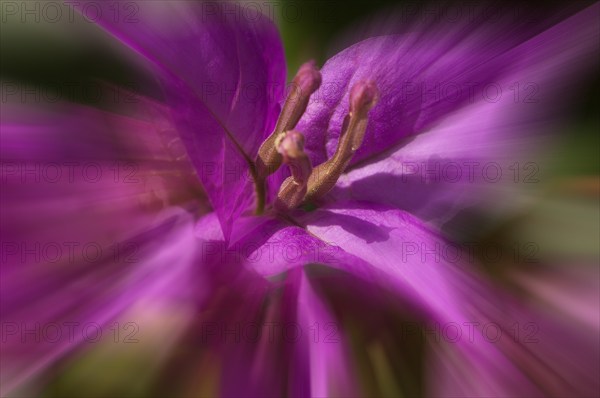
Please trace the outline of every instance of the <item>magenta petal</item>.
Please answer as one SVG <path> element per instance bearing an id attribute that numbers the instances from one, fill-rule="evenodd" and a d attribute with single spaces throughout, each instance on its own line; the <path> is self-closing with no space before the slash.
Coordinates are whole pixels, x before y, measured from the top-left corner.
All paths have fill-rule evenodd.
<path id="1" fill-rule="evenodd" d="M 556 124 L 550 123 L 566 112 L 565 103 L 569 103 L 570 86 L 597 62 L 596 47 L 599 37 L 598 24 L 588 23 L 591 9 L 582 12 L 558 24 L 507 52 L 508 56 L 519 62 L 494 83 L 505 90 L 497 100 L 482 100 L 468 104 L 438 120 L 431 128 L 367 164 L 360 165 L 341 177 L 332 196 L 335 201 L 353 200 L 374 202 L 407 210 L 425 220 L 442 224 L 461 211 L 472 206 L 481 206 L 493 201 L 495 210 L 500 211 L 498 203 L 514 203 L 515 190 L 521 189 L 539 181 L 541 173 L 536 162 L 539 149 L 547 147 L 549 137 Z M 509 89 L 519 87 L 519 96 Z"/>
<path id="2" fill-rule="evenodd" d="M 471 303 L 479 297 L 482 301 L 486 296 L 481 294 L 479 289 L 486 284 L 465 267 L 465 260 L 456 257 L 456 250 L 435 233 L 431 231 L 419 220 L 407 213 L 394 209 L 363 207 L 355 203 L 344 209 L 321 209 L 311 212 L 303 219 L 310 233 L 325 241 L 334 241 L 345 252 L 369 263 L 378 273 L 378 284 L 392 289 L 412 303 L 423 309 L 433 321 L 445 325 L 452 323 L 461 325 L 482 319 Z M 481 379 L 476 390 L 481 394 L 492 394 L 509 395 L 516 392 L 537 392 L 536 389 L 500 349 L 477 333 L 472 341 L 460 340 L 450 347 L 464 364 L 467 374 L 453 376 L 464 382 L 472 377 Z M 348 269 L 351 273 L 353 268 L 349 263 Z"/>
<path id="3" fill-rule="evenodd" d="M 232 220 L 252 205 L 252 190 L 248 160 L 253 160 L 262 141 L 270 133 L 279 110 L 278 102 L 281 98 L 285 84 L 285 60 L 277 29 L 267 17 L 260 15 L 253 19 L 236 17 L 221 10 L 216 3 L 196 3 L 187 1 L 165 2 L 150 1 L 136 4 L 139 9 L 134 23 L 124 18 L 115 21 L 107 10 L 97 22 L 139 53 L 153 65 L 164 86 L 167 102 L 171 107 L 177 128 L 182 136 L 190 157 L 228 236 Z"/>
<path id="4" fill-rule="evenodd" d="M 190 344 L 192 362 L 199 358 L 213 356 L 219 360 L 210 364 L 211 369 L 217 366 L 219 370 L 218 396 L 248 397 L 267 396 L 271 397 L 280 396 L 287 388 L 289 370 L 296 365 L 290 359 L 292 345 L 282 338 L 283 326 L 294 320 L 294 306 L 289 303 L 295 301 L 294 294 L 287 289 L 283 289 L 283 298 L 278 295 L 279 288 L 269 282 L 252 270 L 242 266 L 244 259 L 238 250 L 231 248 L 223 238 L 220 225 L 214 212 L 200 219 L 196 226 L 199 248 L 202 254 L 203 265 L 198 271 L 211 281 L 201 312 L 198 316 L 199 324 Z"/>
<path id="5" fill-rule="evenodd" d="M 279 396 L 283 390 L 290 397 L 325 396 L 344 391 L 348 394 L 355 391 L 348 366 L 347 342 L 333 315 L 317 295 L 306 275 L 303 265 L 313 262 L 301 252 L 315 247 L 303 229 L 284 229 L 283 235 L 277 234 L 279 238 L 291 238 L 286 242 L 276 240 L 264 242 L 247 236 L 232 246 L 226 247 L 223 241 L 219 242 L 219 232 L 214 228 L 216 217 L 212 214 L 200 219 L 196 228 L 205 238 L 201 239 L 201 249 L 207 259 L 204 264 L 212 269 L 211 273 L 217 277 L 212 285 L 220 292 L 223 286 L 227 286 L 227 299 L 211 304 L 210 299 L 206 304 L 206 311 L 215 315 L 210 319 L 205 320 L 204 324 L 216 329 L 222 325 L 234 330 L 239 327 L 246 331 L 254 331 L 257 324 L 263 328 L 259 338 L 242 337 L 235 343 L 230 335 L 227 339 L 217 336 L 211 339 L 211 347 L 219 353 L 223 366 L 221 393 L 225 396 L 253 397 L 258 396 Z M 289 271 L 270 282 L 258 275 L 272 276 Z M 261 245 L 262 252 L 248 253 L 252 245 Z M 283 245 L 289 250 L 282 249 L 288 254 L 288 258 L 280 256 Z M 303 247 L 295 246 L 301 242 L 305 243 Z M 275 220 L 271 226 L 279 225 Z M 246 267 L 238 268 L 244 262 Z"/>
<path id="6" fill-rule="evenodd" d="M 241 325 L 245 330 L 248 325 L 274 325 L 274 329 L 254 341 L 243 340 L 235 344 L 213 345 L 223 359 L 223 380 L 221 393 L 226 396 L 279 396 L 283 390 L 291 397 L 326 396 L 344 391 L 348 394 L 354 391 L 348 363 L 347 343 L 338 323 L 312 287 L 303 266 L 307 264 L 318 263 L 341 266 L 347 259 L 336 248 L 308 235 L 304 229 L 286 226 L 282 221 L 276 219 L 266 220 L 255 228 L 250 227 L 240 239 L 228 245 L 224 243 L 214 212 L 200 219 L 196 226 L 200 249 L 203 254 L 204 264 L 215 277 L 213 285 L 219 291 L 220 285 L 227 286 L 229 299 L 213 306 L 207 301 L 207 308 L 217 316 L 206 323 L 212 325 Z M 262 277 L 274 277 L 270 283 Z M 244 302 L 238 307 L 234 305 L 238 300 Z M 215 342 L 224 342 L 217 338 Z"/>
<path id="7" fill-rule="evenodd" d="M 298 127 L 306 136 L 306 147 L 314 164 L 319 164 L 334 154 L 344 119 L 349 109 L 349 92 L 352 86 L 362 80 L 369 79 L 375 82 L 380 92 L 379 102 L 370 112 L 369 123 L 363 144 L 355 156 L 353 163 L 384 150 L 404 137 L 418 133 L 442 116 L 468 101 L 468 91 L 459 93 L 460 97 L 455 101 L 436 100 L 435 92 L 431 95 L 422 95 L 421 89 L 433 90 L 441 85 L 453 82 L 460 85 L 477 80 L 484 84 L 496 78 L 501 72 L 504 65 L 499 58 L 481 68 L 481 64 L 493 57 L 489 50 L 483 51 L 484 43 L 476 42 L 462 48 L 460 39 L 455 38 L 456 32 L 440 39 L 440 31 L 430 36 L 386 36 L 367 39 L 346 49 L 328 60 L 322 69 L 323 81 L 321 88 L 316 93 Z"/>
<path id="8" fill-rule="evenodd" d="M 545 61 L 554 62 L 552 57 L 562 52 L 552 51 L 554 46 L 561 46 L 566 42 L 577 43 L 577 39 L 586 39 L 572 49 L 572 55 L 582 50 L 592 52 L 596 42 L 590 34 L 596 27 L 597 5 L 583 11 L 559 25 L 540 40 L 533 37 L 547 26 L 508 14 L 493 23 L 466 18 L 429 25 L 423 23 L 412 26 L 409 34 L 377 37 L 360 42 L 330 58 L 322 68 L 323 84 L 313 96 L 305 114 L 297 127 L 306 136 L 306 148 L 314 165 L 321 163 L 335 151 L 343 120 L 348 111 L 349 90 L 357 82 L 364 79 L 374 80 L 381 93 L 378 104 L 371 110 L 369 123 L 363 144 L 352 161 L 352 165 L 389 148 L 403 138 L 423 132 L 451 112 L 482 98 L 493 97 L 494 89 L 509 74 L 522 70 L 535 60 L 542 69 Z M 528 59 L 531 51 L 544 56 L 544 60 Z M 517 79 L 522 85 L 531 82 L 518 75 Z M 505 96 L 511 93 L 509 86 L 502 86 Z M 527 42 L 527 48 L 514 48 Z M 509 27 L 511 35 L 505 34 Z"/>
<path id="9" fill-rule="evenodd" d="M 2 396 L 50 367 L 78 347 L 85 347 L 110 334 L 110 322 L 142 300 L 148 298 L 165 302 L 172 300 L 187 305 L 194 300 L 199 282 L 193 280 L 193 266 L 198 259 L 191 215 L 179 209 L 173 209 L 137 235 L 129 237 L 123 246 L 127 245 L 128 251 L 117 254 L 111 247 L 103 246 L 104 257 L 93 262 L 36 262 L 31 254 L 27 262 L 3 263 L 0 270 L 3 340 L 0 346 L 2 385 Z M 52 242 L 60 244 L 65 237 L 57 237 Z M 30 249 L 35 243 L 33 238 L 27 243 Z"/>
<path id="10" fill-rule="evenodd" d="M 296 352 L 306 353 L 310 379 L 310 396 L 316 397 L 337 395 L 346 396 L 357 392 L 356 376 L 352 373 L 350 357 L 346 338 L 340 324 L 326 304 L 317 294 L 303 270 L 298 282 L 297 317 L 298 327 L 303 332 L 301 341 L 297 345 Z M 306 396 L 305 392 L 296 396 Z"/>
<path id="11" fill-rule="evenodd" d="M 32 244 L 58 242 L 67 256 L 68 250 L 64 243 L 73 242 L 98 244 L 104 247 L 135 234 L 150 224 L 163 208 L 176 204 L 201 212 L 202 192 L 191 165 L 186 161 L 176 161 L 161 141 L 174 139 L 173 135 L 161 131 L 165 124 L 152 118 L 125 117 L 78 105 L 61 103 L 39 106 L 5 103 L 3 107 L 3 117 L 1 130 L 2 182 L 0 214 L 2 218 L 0 233 L 4 242 Z M 20 262 L 20 255 L 3 256 L 3 265 Z M 81 261 L 82 254 L 80 249 L 76 258 L 70 261 Z M 64 260 L 65 256 L 58 256 L 58 260 Z"/>
<path id="12" fill-rule="evenodd" d="M 108 336 L 107 324 L 143 298 L 155 296 L 163 300 L 193 300 L 197 291 L 190 289 L 191 267 L 197 258 L 191 213 L 169 205 L 175 196 L 178 203 L 196 211 L 200 208 L 184 198 L 195 187 L 184 177 L 193 175 L 193 168 L 184 162 L 174 161 L 161 143 L 162 134 L 156 120 L 119 116 L 78 105 L 57 103 L 38 106 L 4 103 L 2 108 L 1 147 L 0 236 L 2 257 L 0 261 L 0 312 L 2 316 L 3 340 L 0 347 L 2 395 L 50 367 L 74 349 L 90 343 L 82 328 L 89 325 L 92 338 L 99 328 Z M 164 182 L 162 176 L 169 176 L 169 182 Z M 22 333 L 25 329 L 34 331 L 28 334 Z"/>
<path id="13" fill-rule="evenodd" d="M 352 273 L 368 281 L 374 280 L 378 274 L 368 263 L 361 259 L 348 253 L 338 246 L 335 240 L 324 240 L 308 233 L 306 229 L 296 226 L 292 226 L 278 219 L 272 219 L 263 223 L 259 229 L 253 230 L 243 237 L 229 246 L 228 256 L 235 255 L 244 259 L 245 267 L 268 279 L 288 271 L 311 264 L 323 264 L 335 269 L 346 270 L 351 269 Z"/>
<path id="14" fill-rule="evenodd" d="M 406 212 L 398 210 L 370 205 L 363 206 L 352 202 L 350 207 L 331 209 L 318 209 L 307 214 L 302 220 L 311 234 L 326 242 L 334 242 L 341 250 L 370 264 L 379 274 L 380 282 L 395 288 L 411 301 L 419 304 L 440 319 L 460 319 L 464 317 L 463 306 L 468 299 L 465 292 L 456 292 L 454 284 L 458 282 L 473 284 L 465 272 L 452 263 L 448 263 L 441 255 L 448 246 L 441 237 L 429 230 L 423 222 Z M 353 271 L 350 264 L 348 271 Z"/>
<path id="15" fill-rule="evenodd" d="M 572 307 L 596 305 L 595 300 L 582 300 L 575 292 L 567 298 L 561 298 L 560 306 L 570 306 L 568 310 L 541 302 L 536 287 L 529 291 L 533 294 L 524 302 L 521 297 L 510 297 L 505 291 L 482 285 L 476 299 L 472 301 L 472 309 L 480 314 L 473 337 L 483 334 L 513 363 L 521 369 L 522 375 L 535 383 L 539 391 L 530 390 L 526 393 L 525 384 L 509 372 L 498 370 L 491 380 L 511 386 L 510 390 L 496 386 L 478 378 L 459 378 L 455 375 L 464 372 L 473 373 L 459 355 L 449 355 L 447 348 L 433 350 L 429 357 L 428 374 L 438 382 L 429 384 L 428 395 L 435 396 L 495 395 L 518 396 L 595 396 L 600 384 L 596 376 L 600 370 L 600 343 L 598 339 L 598 324 L 589 324 L 595 314 L 597 322 L 597 311 L 583 322 L 573 315 Z M 572 282 L 570 272 L 554 276 L 561 282 L 553 281 L 544 281 L 544 272 L 531 278 L 533 284 L 544 289 L 551 287 L 553 295 L 560 291 L 563 295 L 566 286 Z M 597 280 L 598 270 L 584 270 L 585 277 Z M 598 285 L 593 280 L 587 284 Z M 462 338 L 469 339 L 464 332 Z M 579 290 L 580 285 L 572 290 Z"/>

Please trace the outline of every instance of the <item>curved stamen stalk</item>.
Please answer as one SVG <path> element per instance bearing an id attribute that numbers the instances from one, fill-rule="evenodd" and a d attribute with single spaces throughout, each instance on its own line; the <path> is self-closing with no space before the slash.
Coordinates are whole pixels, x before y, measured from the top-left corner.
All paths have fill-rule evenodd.
<path id="1" fill-rule="evenodd" d="M 291 89 L 287 97 L 273 132 L 263 143 L 259 149 L 255 163 L 257 176 L 255 185 L 257 198 L 256 214 L 260 214 L 264 211 L 265 197 L 265 191 L 264 186 L 266 178 L 277 170 L 281 165 L 283 159 L 276 146 L 278 140 L 282 140 L 286 131 L 292 130 L 296 125 L 305 111 L 310 97 L 318 88 L 321 83 L 321 75 L 314 62 L 310 61 L 301 66 L 293 80 Z"/>
<path id="2" fill-rule="evenodd" d="M 375 83 L 368 81 L 361 81 L 353 86 L 350 93 L 350 109 L 349 113 L 344 120 L 341 134 L 336 151 L 332 158 L 321 164 L 314 169 L 308 180 L 307 192 L 304 198 L 304 202 L 310 202 L 323 196 L 332 189 L 339 177 L 344 171 L 355 153 L 361 146 L 367 126 L 368 120 L 368 112 L 377 102 L 379 93 Z"/>
<path id="3" fill-rule="evenodd" d="M 312 170 L 312 168 L 310 160 L 304 151 L 304 136 L 296 131 L 292 130 L 285 133 L 281 139 L 277 140 L 276 146 L 277 150 L 282 156 L 283 162 L 289 166 L 292 175 L 285 180 L 281 186 L 275 204 L 276 210 L 285 211 L 297 207 L 302 201 L 306 193 L 308 180 Z"/>

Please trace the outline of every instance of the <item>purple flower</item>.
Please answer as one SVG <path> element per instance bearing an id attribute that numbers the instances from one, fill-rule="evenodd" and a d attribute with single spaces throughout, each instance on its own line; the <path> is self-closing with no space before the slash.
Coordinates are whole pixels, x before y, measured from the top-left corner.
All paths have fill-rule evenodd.
<path id="1" fill-rule="evenodd" d="M 38 127 L 23 123 L 20 114 L 34 115 L 32 108 L 11 110 L 15 122 L 3 119 L 3 158 L 18 166 L 33 161 L 96 160 L 101 169 L 121 159 L 121 152 L 140 162 L 145 185 L 96 184 L 91 192 L 81 184 L 60 184 L 49 187 L 55 196 L 39 201 L 40 185 L 19 184 L 20 175 L 6 174 L 13 191 L 3 198 L 7 223 L 1 227 L 5 255 L 2 265 L 2 310 L 8 338 L 1 353 L 12 361 L 3 372 L 3 387 L 11 392 L 85 342 L 86 335 L 56 342 L 22 340 L 13 329 L 29 323 L 93 322 L 104 326 L 134 306 L 177 312 L 183 320 L 172 339 L 185 350 L 155 363 L 179 395 L 203 393 L 227 396 L 352 396 L 356 395 L 501 396 L 592 394 L 598 386 L 589 369 L 598 369 L 597 348 L 586 350 L 589 341 L 548 315 L 518 301 L 463 260 L 442 232 L 461 211 L 513 194 L 505 185 L 484 184 L 499 165 L 509 166 L 536 148 L 537 136 L 531 131 L 557 109 L 552 102 L 565 87 L 597 57 L 597 4 L 548 26 L 543 23 L 517 24 L 510 17 L 493 24 L 464 20 L 369 38 L 351 46 L 329 59 L 320 70 L 311 61 L 301 66 L 286 94 L 284 53 L 277 30 L 267 18 L 236 18 L 220 10 L 187 2 L 139 2 L 139 22 L 132 24 L 102 15 L 97 23 L 128 46 L 161 83 L 163 101 L 141 97 L 126 117 L 70 105 L 35 113 Z M 78 258 L 57 268 L 33 262 L 19 253 L 22 242 L 43 242 L 53 235 L 64 241 L 99 240 L 98 229 L 106 242 L 125 240 L 136 253 L 114 250 L 91 267 Z M 489 334 L 508 331 L 515 322 L 534 323 L 544 332 L 534 349 L 512 339 L 494 340 Z M 432 339 L 426 345 L 397 334 L 398 323 L 449 335 L 456 327 L 465 338 Z M 564 351 L 554 345 L 557 339 L 570 340 L 582 367 L 561 367 Z M 536 95 L 526 107 L 515 95 L 527 95 L 515 83 L 531 85 Z M 73 139 L 65 149 L 53 142 L 62 136 Z M 50 221 L 67 215 L 72 222 L 64 226 Z M 197 203 L 204 191 L 211 206 Z M 36 204 L 31 208 L 19 207 L 19 201 Z M 83 219 L 71 216 L 92 209 Z M 116 145 L 107 131 L 121 137 Z"/>

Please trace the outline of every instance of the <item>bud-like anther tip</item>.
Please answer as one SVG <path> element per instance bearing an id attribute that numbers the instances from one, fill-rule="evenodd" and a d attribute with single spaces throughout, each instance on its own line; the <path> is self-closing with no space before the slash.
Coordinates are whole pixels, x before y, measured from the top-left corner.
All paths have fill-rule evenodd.
<path id="1" fill-rule="evenodd" d="M 303 134 L 294 130 L 290 130 L 279 136 L 275 142 L 276 149 L 284 158 L 289 159 L 295 159 L 301 156 L 304 152 L 304 138 Z"/>
<path id="2" fill-rule="evenodd" d="M 321 74 L 317 68 L 314 61 L 310 61 L 303 64 L 299 69 L 294 79 L 294 82 L 302 92 L 310 94 L 317 90 L 321 83 Z"/>
<path id="3" fill-rule="evenodd" d="M 379 91 L 376 85 L 373 81 L 360 81 L 352 87 L 350 94 L 350 112 L 368 111 L 377 103 L 379 95 Z"/>

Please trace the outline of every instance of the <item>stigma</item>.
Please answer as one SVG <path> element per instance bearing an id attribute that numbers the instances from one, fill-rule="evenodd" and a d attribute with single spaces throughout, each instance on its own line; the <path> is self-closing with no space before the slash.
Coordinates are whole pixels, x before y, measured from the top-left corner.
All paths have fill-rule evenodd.
<path id="1" fill-rule="evenodd" d="M 279 190 L 275 204 L 275 208 L 280 211 L 284 211 L 292 209 L 301 204 L 306 194 L 308 179 L 312 172 L 312 166 L 309 158 L 304 151 L 304 136 L 300 133 L 291 129 L 277 140 L 277 151 L 282 155 L 283 161 L 290 169 L 291 176 L 286 179 L 282 184 Z"/>

